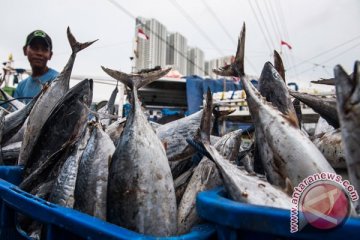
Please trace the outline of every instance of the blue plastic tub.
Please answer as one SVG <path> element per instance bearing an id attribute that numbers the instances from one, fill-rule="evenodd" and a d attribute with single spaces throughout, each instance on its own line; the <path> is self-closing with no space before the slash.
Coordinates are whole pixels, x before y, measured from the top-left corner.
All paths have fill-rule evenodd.
<path id="1" fill-rule="evenodd" d="M 194 239 L 211 239 L 216 235 L 215 228 L 210 224 L 205 224 L 194 227 L 190 233 L 180 236 L 165 238 L 158 238 L 137 233 L 77 211 L 72 209 L 66 208 L 50 203 L 25 192 L 19 189 L 16 185 L 20 183 L 22 170 L 20 167 L 0 167 L 0 239 L 4 240 L 25 239 L 30 239 L 26 234 L 17 228 L 15 217 L 16 213 L 22 213 L 44 224 L 46 231 L 46 239 L 50 239 L 54 240 L 61 239 L 97 239 L 101 240 L 106 239 L 181 239 L 187 240 Z"/>
<path id="2" fill-rule="evenodd" d="M 295 233 L 290 233 L 290 212 L 289 210 L 266 207 L 236 202 L 226 198 L 226 193 L 224 188 L 218 188 L 213 190 L 199 193 L 197 197 L 197 210 L 199 215 L 204 219 L 216 225 L 218 239 L 307 239 L 344 239 L 348 240 L 353 239 L 360 239 L 360 218 L 350 218 L 341 226 L 327 231 L 314 229 L 310 227 L 306 227 L 300 231 Z"/>

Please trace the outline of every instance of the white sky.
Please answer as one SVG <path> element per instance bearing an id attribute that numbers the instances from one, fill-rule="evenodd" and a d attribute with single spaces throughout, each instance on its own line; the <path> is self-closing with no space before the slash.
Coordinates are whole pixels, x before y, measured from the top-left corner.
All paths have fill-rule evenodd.
<path id="1" fill-rule="evenodd" d="M 9 53 L 13 53 L 15 68 L 30 68 L 27 60 L 23 55 L 22 50 L 27 34 L 36 29 L 43 29 L 53 38 L 54 52 L 53 58 L 48 65 L 60 71 L 65 65 L 71 52 L 66 35 L 66 29 L 69 25 L 76 39 L 81 42 L 99 39 L 96 43 L 78 54 L 72 74 L 87 77 L 107 77 L 100 67 L 101 65 L 127 72 L 131 71 L 130 57 L 132 52 L 135 21 L 116 6 L 114 2 L 124 8 L 134 16 L 142 16 L 146 18 L 156 18 L 167 27 L 168 31 L 178 32 L 186 37 L 190 46 L 196 46 L 204 50 L 206 60 L 227 55 L 235 54 L 237 39 L 244 21 L 247 26 L 245 57 L 249 60 L 245 63 L 246 73 L 259 76 L 265 61 L 272 61 L 272 49 L 280 50 L 280 38 L 293 45 L 292 51 L 283 46 L 283 58 L 287 72 L 287 81 L 299 81 L 307 84 L 310 80 L 333 77 L 333 66 L 340 63 L 349 73 L 353 70 L 354 61 L 360 58 L 360 0 L 237 0 L 207 0 L 205 4 L 203 0 L 134 0 L 130 1 L 120 0 L 2 0 L 0 4 L 1 13 L 0 62 L 6 61 Z M 107 85 L 98 85 L 95 90 L 95 99 L 107 99 L 114 87 Z M 211 40 L 213 44 L 198 31 L 179 10 L 176 5 L 180 6 L 196 23 Z M 273 44 L 265 41 L 261 28 L 268 37 L 272 39 Z M 214 17 L 221 21 L 231 38 L 224 31 Z M 267 25 L 267 33 L 263 20 Z M 256 22 L 260 21 L 261 27 Z M 211 11 L 215 12 L 215 17 Z"/>

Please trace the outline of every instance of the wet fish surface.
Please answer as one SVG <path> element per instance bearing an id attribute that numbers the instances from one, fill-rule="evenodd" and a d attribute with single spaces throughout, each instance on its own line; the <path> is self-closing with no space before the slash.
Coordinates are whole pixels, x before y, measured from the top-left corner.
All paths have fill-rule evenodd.
<path id="1" fill-rule="evenodd" d="M 134 231 L 155 236 L 169 236 L 175 234 L 177 225 L 176 220 L 177 213 L 175 192 L 174 185 L 167 157 L 162 143 L 148 122 L 142 110 L 138 97 L 138 89 L 143 86 L 165 75 L 171 69 L 163 70 L 155 70 L 148 73 L 138 74 L 127 74 L 109 69 L 103 67 L 103 70 L 112 77 L 120 81 L 131 89 L 131 110 L 127 118 L 126 124 L 118 143 L 110 164 L 108 186 L 107 217 L 108 221 Z"/>
<path id="2" fill-rule="evenodd" d="M 336 87 L 336 95 L 338 100 L 337 107 L 337 111 L 339 115 L 342 137 L 343 140 L 346 163 L 350 180 L 355 189 L 359 194 L 360 190 L 360 116 L 360 61 L 356 61 L 354 65 L 354 71 L 352 76 L 349 76 L 341 66 L 337 65 L 334 70 Z M 357 201 L 355 205 L 358 214 L 360 211 L 359 201 Z"/>

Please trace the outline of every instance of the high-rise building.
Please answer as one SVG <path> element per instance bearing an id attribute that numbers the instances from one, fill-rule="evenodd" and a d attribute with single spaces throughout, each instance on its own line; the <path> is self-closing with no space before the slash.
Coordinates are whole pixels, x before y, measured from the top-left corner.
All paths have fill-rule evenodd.
<path id="1" fill-rule="evenodd" d="M 166 27 L 155 19 L 147 19 L 139 17 L 136 21 L 136 27 L 135 36 L 136 42 L 134 51 L 135 53 L 135 71 L 148 68 L 153 68 L 157 66 L 165 67 L 166 63 L 166 46 L 167 32 Z M 146 35 L 146 39 L 139 37 L 139 29 L 141 29 L 140 31 Z"/>
<path id="2" fill-rule="evenodd" d="M 204 58 L 204 52 L 200 49 L 195 47 L 193 48 L 188 48 L 188 60 L 187 75 L 193 75 L 204 76 L 205 69 Z"/>
<path id="3" fill-rule="evenodd" d="M 187 39 L 182 35 L 181 34 L 176 32 L 177 33 L 172 33 L 168 35 L 167 39 L 168 45 L 167 43 L 166 63 L 167 65 L 171 65 L 173 69 L 179 71 L 179 73 L 183 75 L 187 75 Z"/>

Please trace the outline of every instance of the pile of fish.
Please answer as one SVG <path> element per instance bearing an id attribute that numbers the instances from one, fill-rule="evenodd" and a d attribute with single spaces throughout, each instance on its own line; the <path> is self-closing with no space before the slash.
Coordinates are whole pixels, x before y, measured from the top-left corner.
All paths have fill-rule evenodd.
<path id="1" fill-rule="evenodd" d="M 312 95 L 289 91 L 286 85 L 284 67 L 279 55 L 275 52 L 275 64 L 265 63 L 257 89 L 249 81 L 244 69 L 245 23 L 239 37 L 235 63 L 213 71 L 219 75 L 240 77 L 242 85 L 246 93 L 248 106 L 252 117 L 255 131 L 252 148 L 245 148 L 242 144 L 242 130 L 237 130 L 221 136 L 212 136 L 218 132 L 214 124 L 222 114 L 215 110 L 210 89 L 206 94 L 206 101 L 202 110 L 181 119 L 162 125 L 149 122 L 142 109 L 138 94 L 140 88 L 166 75 L 171 69 L 152 69 L 133 74 L 129 74 L 103 67 L 106 73 L 126 86 L 130 95 L 131 110 L 126 119 L 114 117 L 114 103 L 118 89 L 115 88 L 106 106 L 95 112 L 91 110 L 93 83 L 91 79 L 86 79 L 69 89 L 69 81 L 77 53 L 89 46 L 94 42 L 78 43 L 68 28 L 67 32 L 72 51 L 68 62 L 59 76 L 51 83 L 44 86 L 42 91 L 26 106 L 2 92 L 10 101 L 13 112 L 6 114 L 6 110 L 0 109 L 0 136 L 2 147 L 1 162 L 7 164 L 17 164 L 24 167 L 23 180 L 18 187 L 32 194 L 59 205 L 77 210 L 109 222 L 143 234 L 155 236 L 170 236 L 184 234 L 201 221 L 196 212 L 196 197 L 199 192 L 219 186 L 224 186 L 230 198 L 236 201 L 279 208 L 290 209 L 293 189 L 305 178 L 316 173 L 347 170 L 352 184 L 359 190 L 360 132 L 360 62 L 356 62 L 354 73 L 349 77 L 340 66 L 335 67 L 336 98 L 324 100 Z M 309 136 L 301 127 L 301 115 L 297 101 L 303 101 L 321 115 L 315 136 Z M 22 228 L 33 236 L 41 237 L 41 225 L 21 216 L 19 220 Z M 292 97 L 297 99 L 292 103 Z"/>

